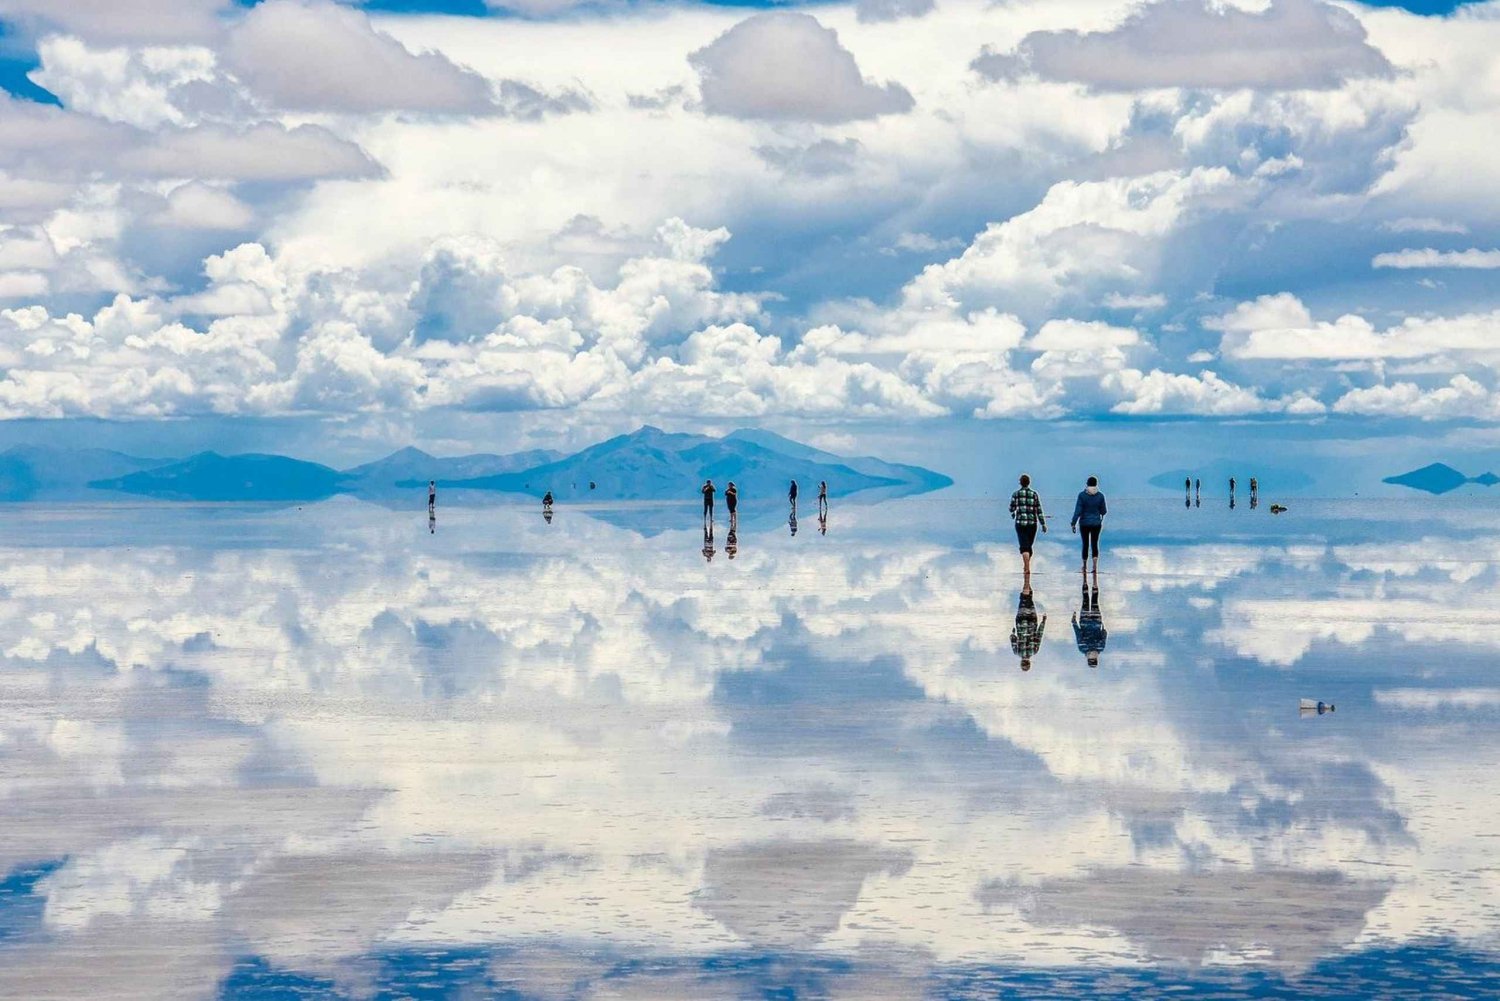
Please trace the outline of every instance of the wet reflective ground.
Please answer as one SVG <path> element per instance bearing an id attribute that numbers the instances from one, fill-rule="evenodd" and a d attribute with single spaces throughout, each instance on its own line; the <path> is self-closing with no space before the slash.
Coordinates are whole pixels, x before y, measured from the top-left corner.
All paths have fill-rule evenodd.
<path id="1" fill-rule="evenodd" d="M 1112 498 L 1101 574 L 1082 578 L 1065 522 L 1042 540 L 1028 596 L 1001 505 L 927 499 L 802 511 L 794 536 L 783 509 L 744 512 L 731 541 L 723 518 L 707 540 L 692 507 L 559 508 L 550 524 L 530 507 L 397 512 L 345 499 L 296 510 L 164 506 L 9 510 L 0 576 L 0 998 L 417 998 L 1488 997 L 1500 992 L 1500 506 L 1471 498 L 1296 503 L 1288 513 Z"/>

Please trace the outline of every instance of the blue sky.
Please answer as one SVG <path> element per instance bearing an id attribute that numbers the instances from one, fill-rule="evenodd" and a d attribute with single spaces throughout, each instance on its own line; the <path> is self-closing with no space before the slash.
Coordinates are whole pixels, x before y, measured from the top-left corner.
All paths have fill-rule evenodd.
<path id="1" fill-rule="evenodd" d="M 512 446 L 589 438 L 646 422 L 686 428 L 756 423 L 839 436 L 870 428 L 1038 420 L 1236 420 L 1487 428 L 1498 420 L 1500 158 L 1487 138 L 1500 126 L 1500 4 L 1332 4 L 1321 0 L 1008 3 L 873 0 L 811 6 L 447 0 L 339 5 L 323 0 L 137 0 L 106 6 L 0 0 L 0 129 L 13 138 L 0 156 L 0 419 L 129 421 L 145 445 L 180 438 L 163 420 L 237 440 L 236 422 L 401 443 L 417 438 L 474 445 L 503 430 Z"/>

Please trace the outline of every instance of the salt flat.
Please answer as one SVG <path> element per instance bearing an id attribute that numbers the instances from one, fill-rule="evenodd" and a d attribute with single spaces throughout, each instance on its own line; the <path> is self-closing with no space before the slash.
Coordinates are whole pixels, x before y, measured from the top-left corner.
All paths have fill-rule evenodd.
<path id="1" fill-rule="evenodd" d="M 999 503 L 922 499 L 833 507 L 824 532 L 809 497 L 793 534 L 780 502 L 746 507 L 732 544 L 722 514 L 709 540 L 692 506 L 559 507 L 550 524 L 532 507 L 440 508 L 437 519 L 342 498 L 303 508 L 163 504 L 10 509 L 0 571 L 0 996 L 24 998 L 499 997 L 1135 997 L 1178 992 L 1227 997 L 1483 997 L 1499 991 L 1500 685 L 1493 666 L 1500 643 L 1500 504 L 1465 498 L 1293 503 L 1291 512 L 1113 497 L 1098 580 L 1082 577 L 1062 518 L 1040 545 L 1027 623 L 1014 541 Z M 1334 704 L 1334 712 L 1299 711 L 1302 698 Z M 1016 651 L 1038 633 L 1029 671 Z"/>

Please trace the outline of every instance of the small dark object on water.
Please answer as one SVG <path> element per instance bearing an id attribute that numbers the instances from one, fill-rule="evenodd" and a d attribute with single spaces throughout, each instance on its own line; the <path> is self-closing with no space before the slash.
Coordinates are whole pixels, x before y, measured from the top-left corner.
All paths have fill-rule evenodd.
<path id="1" fill-rule="evenodd" d="M 592 490 L 596 489 L 596 483 L 592 479 L 589 483 L 589 489 Z"/>
<path id="2" fill-rule="evenodd" d="M 1272 514 L 1280 514 L 1288 510 L 1284 505 L 1274 504 L 1269 509 Z"/>

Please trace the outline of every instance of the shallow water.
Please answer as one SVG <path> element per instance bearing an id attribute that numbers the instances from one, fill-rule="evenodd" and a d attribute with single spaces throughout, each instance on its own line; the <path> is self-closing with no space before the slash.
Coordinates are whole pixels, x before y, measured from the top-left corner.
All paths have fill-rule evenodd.
<path id="1" fill-rule="evenodd" d="M 1012 646 L 1023 582 L 1001 506 L 932 499 L 834 507 L 824 535 L 809 504 L 793 537 L 782 509 L 744 512 L 731 561 L 723 516 L 707 546 L 692 507 L 559 508 L 550 525 L 532 508 L 442 509 L 437 520 L 343 499 L 302 509 L 169 506 L 9 508 L 0 583 L 0 998 L 500 997 L 1487 997 L 1500 991 L 1500 696 L 1499 505 L 1465 497 L 1371 502 L 1297 500 L 1289 512 L 1114 499 L 1093 621 L 1072 618 L 1096 602 L 1064 524 L 1042 539 L 1032 586 L 1040 644 L 1025 673 Z M 1334 713 L 1300 712 L 1300 699 L 1334 703 Z M 1099 646 L 1092 669 L 1078 644 Z"/>

